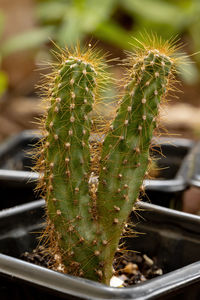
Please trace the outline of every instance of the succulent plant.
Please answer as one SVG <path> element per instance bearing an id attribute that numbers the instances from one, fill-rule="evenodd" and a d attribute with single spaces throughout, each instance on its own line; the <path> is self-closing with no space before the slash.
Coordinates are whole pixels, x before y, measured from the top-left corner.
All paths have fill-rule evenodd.
<path id="1" fill-rule="evenodd" d="M 155 39 L 149 45 L 143 44 L 133 53 L 129 54 L 126 64 L 126 82 L 123 98 L 119 101 L 115 116 L 110 122 L 101 122 L 99 130 L 91 116 L 91 112 L 101 98 L 101 89 L 103 82 L 107 80 L 107 75 L 103 70 L 105 65 L 101 56 L 94 54 L 94 50 L 90 48 L 82 53 L 78 46 L 71 54 L 69 50 L 62 50 L 59 56 L 59 63 L 55 65 L 53 73 L 47 77 L 46 91 L 43 96 L 48 104 L 47 112 L 41 123 L 44 136 L 39 152 L 39 157 L 36 168 L 40 170 L 41 178 L 38 188 L 42 189 L 46 203 L 47 225 L 44 235 L 47 239 L 49 250 L 56 261 L 55 268 L 63 272 L 108 284 L 112 275 L 112 263 L 126 221 L 131 212 L 141 190 L 144 177 L 148 175 L 148 167 L 150 159 L 149 151 L 152 137 L 157 124 L 160 103 L 166 95 L 174 68 L 174 46 L 167 42 L 163 43 Z"/>

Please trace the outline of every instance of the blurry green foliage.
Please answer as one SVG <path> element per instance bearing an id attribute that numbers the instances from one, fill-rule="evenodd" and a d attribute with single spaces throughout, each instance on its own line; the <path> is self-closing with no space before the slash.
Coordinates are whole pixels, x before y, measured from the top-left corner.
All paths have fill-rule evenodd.
<path id="1" fill-rule="evenodd" d="M 21 33 L 5 41 L 0 48 L 0 52 L 2 56 L 6 56 L 14 52 L 21 50 L 27 49 L 31 49 L 37 47 L 38 47 L 43 43 L 47 41 L 51 37 L 53 30 L 53 28 L 49 26 L 50 27 L 45 28 L 41 27 L 42 28 L 33 29 L 33 30 Z"/>
<path id="2" fill-rule="evenodd" d="M 114 0 L 103 0 L 99 1 L 89 0 L 59 0 L 55 1 L 49 0 L 43 1 L 39 1 L 37 6 L 36 11 L 37 16 L 40 23 L 45 26 L 54 25 L 56 28 L 56 41 L 62 46 L 66 44 L 72 45 L 78 41 L 82 40 L 87 34 L 93 34 L 98 27 L 109 20 L 117 7 L 118 1 Z"/>
<path id="3" fill-rule="evenodd" d="M 0 71 L 0 97 L 4 94 L 8 86 L 8 78 L 6 73 L 2 71 Z"/>
<path id="4" fill-rule="evenodd" d="M 83 40 L 86 35 L 90 35 L 96 38 L 104 41 L 116 46 L 127 50 L 131 49 L 132 36 L 137 37 L 142 30 L 152 31 L 165 38 L 169 38 L 176 35 L 179 36 L 183 34 L 188 36 L 191 44 L 189 45 L 191 52 L 197 52 L 200 48 L 200 0 L 108 0 L 103 0 L 99 1 L 91 0 L 38 0 L 36 11 L 37 18 L 42 26 L 55 26 L 55 34 L 54 38 L 62 47 L 64 44 L 73 45 L 79 40 Z M 191 64 L 189 58 L 187 62 L 180 71 L 184 80 L 188 83 L 194 82 L 199 79 L 199 72 L 196 64 Z M 131 26 L 128 30 L 116 17 L 117 13 L 123 15 L 125 20 L 127 16 L 131 21 Z M 196 59 L 198 62 L 198 55 Z"/>
<path id="5" fill-rule="evenodd" d="M 184 36 L 189 43 L 188 47 L 191 52 L 197 52 L 200 48 L 200 0 L 36 0 L 36 7 L 35 11 L 39 26 L 38 28 L 30 32 L 21 34 L 5 42 L 0 49 L 2 55 L 7 55 L 14 51 L 32 47 L 37 47 L 51 38 L 53 40 L 61 46 L 68 45 L 73 45 L 78 41 L 84 41 L 85 37 L 93 37 L 101 40 L 118 47 L 129 50 L 131 48 L 132 36 L 137 37 L 141 31 L 152 31 L 165 38 L 169 38 L 172 36 Z M 182 71 L 183 77 L 188 83 L 193 82 L 198 79 L 200 71 L 200 65 L 199 61 L 200 55 L 195 56 L 197 64 L 186 65 Z"/>

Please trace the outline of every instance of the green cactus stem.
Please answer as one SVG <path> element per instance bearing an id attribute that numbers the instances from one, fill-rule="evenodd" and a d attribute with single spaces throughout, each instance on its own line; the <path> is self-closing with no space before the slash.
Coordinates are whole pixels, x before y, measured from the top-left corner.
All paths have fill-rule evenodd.
<path id="1" fill-rule="evenodd" d="M 49 249 L 54 255 L 57 261 L 57 267 L 67 273 L 88 278 L 95 280 L 99 279 L 98 269 L 99 265 L 99 251 L 97 247 L 98 225 L 95 218 L 95 210 L 88 183 L 90 175 L 90 149 L 88 141 L 92 123 L 88 115 L 92 108 L 97 93 L 96 86 L 97 72 L 101 72 L 97 66 L 97 71 L 88 58 L 89 54 L 85 55 L 63 56 L 62 61 L 53 74 L 52 87 L 48 96 L 50 99 L 50 104 L 47 115 L 44 121 L 45 133 L 45 137 L 42 143 L 41 156 L 38 166 L 43 173 L 41 187 L 42 185 L 47 207 L 48 224 L 45 235 L 48 235 Z"/>
<path id="2" fill-rule="evenodd" d="M 42 189 L 46 201 L 47 227 L 44 234 L 48 241 L 49 250 L 56 261 L 55 269 L 66 273 L 109 284 L 112 273 L 112 263 L 125 224 L 139 195 L 144 177 L 148 174 L 149 150 L 152 136 L 157 125 L 160 101 L 165 97 L 173 68 L 174 59 L 171 58 L 172 49 L 166 43 L 156 50 L 152 47 L 147 47 L 135 54 L 130 54 L 128 66 L 127 81 L 124 94 L 115 117 L 108 128 L 108 122 L 105 121 L 104 128 L 98 131 L 92 122 L 90 113 L 99 99 L 99 88 L 107 78 L 101 70 L 105 67 L 100 58 L 96 61 L 91 49 L 82 54 L 78 51 L 71 55 L 68 51 L 62 52 L 61 61 L 56 67 L 47 89 L 47 97 L 50 104 L 45 118 L 42 123 L 44 130 L 44 137 L 40 151 L 40 157 L 36 166 L 42 175 L 38 187 Z M 104 141 L 99 138 L 92 143 L 88 141 L 94 133 L 98 136 L 100 131 Z M 101 119 L 101 127 L 103 123 Z"/>
<path id="3" fill-rule="evenodd" d="M 142 187 L 142 182 L 148 168 L 150 144 L 154 130 L 156 126 L 156 121 L 159 109 L 160 102 L 166 91 L 167 79 L 170 73 L 172 64 L 170 59 L 156 50 L 151 50 L 143 54 L 131 69 L 124 95 L 116 116 L 110 127 L 111 129 L 105 138 L 102 150 L 99 178 L 97 209 L 99 215 L 104 229 L 104 238 L 109 241 L 109 245 L 106 249 L 104 254 L 105 258 L 104 271 L 104 281 L 108 283 L 112 272 L 112 266 L 110 262 L 113 260 L 119 241 L 122 230 Z"/>

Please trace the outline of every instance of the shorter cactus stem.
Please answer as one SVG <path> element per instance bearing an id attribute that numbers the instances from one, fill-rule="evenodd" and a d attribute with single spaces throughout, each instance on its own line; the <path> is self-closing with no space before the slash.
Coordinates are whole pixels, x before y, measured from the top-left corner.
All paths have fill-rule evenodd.
<path id="1" fill-rule="evenodd" d="M 92 123 L 89 117 L 97 93 L 96 85 L 97 73 L 91 61 L 87 61 L 87 55 L 79 55 L 64 56 L 61 63 L 55 71 L 53 81 L 53 87 L 50 92 L 50 104 L 47 115 L 44 121 L 45 133 L 45 137 L 42 144 L 42 170 L 44 170 L 43 182 L 47 207 L 48 225 L 45 233 L 49 236 L 50 251 L 56 254 L 57 260 L 57 266 L 65 272 L 95 280 L 99 279 L 98 268 L 99 270 L 99 253 L 97 239 L 99 227 L 96 220 L 94 203 L 91 195 L 90 184 L 88 183 L 90 176 L 90 152 L 89 139 Z"/>

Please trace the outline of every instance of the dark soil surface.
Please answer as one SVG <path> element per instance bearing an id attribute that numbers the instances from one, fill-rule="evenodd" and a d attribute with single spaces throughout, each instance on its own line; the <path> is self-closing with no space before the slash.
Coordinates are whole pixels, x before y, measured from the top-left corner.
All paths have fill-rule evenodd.
<path id="1" fill-rule="evenodd" d="M 157 259 L 148 257 L 146 254 L 138 253 L 132 251 L 128 251 L 122 255 L 123 254 L 117 252 L 115 257 L 114 264 L 115 276 L 121 278 L 124 282 L 123 286 L 128 286 L 148 280 L 163 274 L 163 270 L 157 265 Z"/>
<path id="2" fill-rule="evenodd" d="M 46 249 L 42 246 L 39 246 L 31 252 L 26 252 L 22 254 L 21 258 L 26 261 L 34 264 L 39 266 L 46 267 L 51 269 L 53 264 L 52 257 L 51 257 L 48 255 L 44 255 L 44 250 Z"/>
<path id="3" fill-rule="evenodd" d="M 128 251 L 125 253 L 117 252 L 115 257 L 113 266 L 114 268 L 114 275 L 118 278 L 123 281 L 123 286 L 125 287 L 133 285 L 137 283 L 143 282 L 147 280 L 158 276 L 163 274 L 163 270 L 157 265 L 156 258 L 149 258 L 146 254 L 138 253 L 132 251 Z M 44 246 L 40 246 L 31 252 L 26 252 L 20 257 L 24 260 L 34 264 L 52 269 L 53 261 L 51 257 L 47 255 L 44 255 Z"/>

